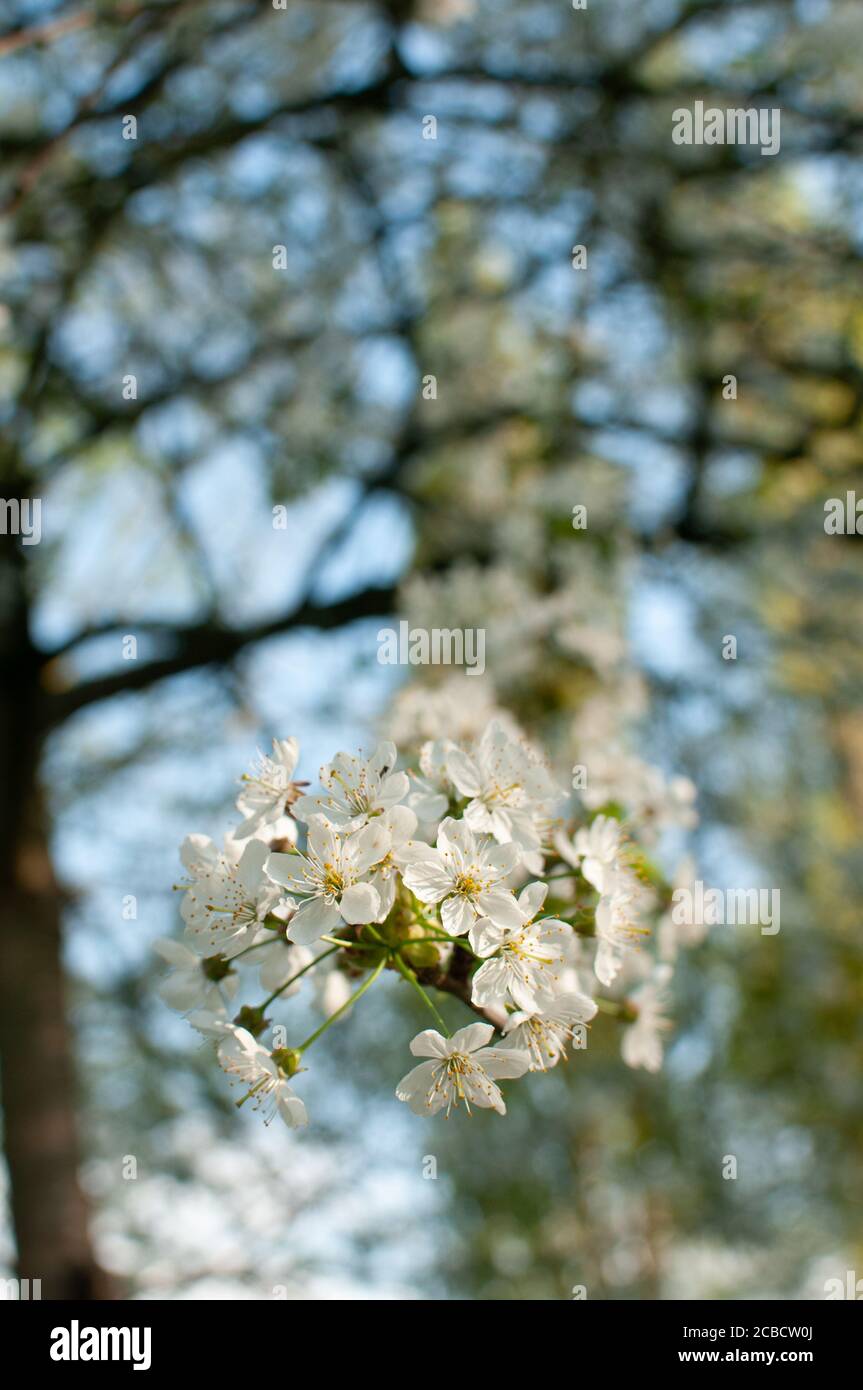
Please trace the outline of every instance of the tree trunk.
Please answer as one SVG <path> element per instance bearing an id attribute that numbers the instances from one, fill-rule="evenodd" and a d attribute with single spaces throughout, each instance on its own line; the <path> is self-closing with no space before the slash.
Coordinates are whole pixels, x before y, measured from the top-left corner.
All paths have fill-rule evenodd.
<path id="1" fill-rule="evenodd" d="M 61 898 L 52 867 L 38 774 L 40 741 L 37 723 L 40 700 L 36 655 L 30 644 L 19 575 L 5 571 L 18 598 L 10 623 L 8 605 L 0 655 L 4 691 L 0 705 L 0 1075 L 5 1149 L 11 1186 L 11 1208 L 18 1253 L 18 1278 L 41 1281 L 42 1298 L 79 1299 L 110 1296 L 107 1281 L 93 1259 L 87 1224 L 87 1205 L 79 1183 L 73 1049 L 67 1017 L 61 947 Z"/>

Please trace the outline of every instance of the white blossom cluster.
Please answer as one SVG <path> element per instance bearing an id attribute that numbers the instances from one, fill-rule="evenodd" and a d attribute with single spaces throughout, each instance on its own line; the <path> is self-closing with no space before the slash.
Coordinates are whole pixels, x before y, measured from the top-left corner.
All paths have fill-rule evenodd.
<path id="1" fill-rule="evenodd" d="M 506 1112 L 499 1081 L 548 1070 L 585 1043 L 587 1027 L 600 1008 L 624 1022 L 622 1054 L 627 1064 L 657 1070 L 661 1064 L 666 990 L 672 967 L 667 942 L 658 964 L 644 948 L 662 904 L 622 821 L 577 804 L 509 719 L 493 717 L 481 733 L 460 742 L 436 737 L 421 745 L 416 766 L 400 767 L 395 744 L 383 741 L 370 757 L 339 752 L 322 770 L 316 790 L 294 779 L 300 751 L 295 739 L 278 740 L 246 778 L 236 804 L 244 820 L 220 847 L 202 835 L 189 835 L 182 846 L 185 944 L 165 939 L 157 947 L 174 970 L 161 984 L 162 998 L 216 1045 L 219 1063 L 254 1106 L 294 1127 L 307 1124 L 307 1110 L 292 1084 L 314 1042 L 387 971 L 395 973 L 421 997 L 437 1024 L 414 1037 L 409 1050 L 422 1060 L 399 1081 L 395 1095 L 419 1115 L 476 1107 Z M 311 985 L 325 1020 L 308 1039 L 275 1044 L 291 1037 L 290 1019 L 274 1028 L 267 1011 Z M 437 1008 L 445 995 L 479 1018 L 451 1033 Z M 255 972 L 266 997 L 229 1015 L 246 972 Z M 620 998 L 623 981 L 637 988 Z"/>

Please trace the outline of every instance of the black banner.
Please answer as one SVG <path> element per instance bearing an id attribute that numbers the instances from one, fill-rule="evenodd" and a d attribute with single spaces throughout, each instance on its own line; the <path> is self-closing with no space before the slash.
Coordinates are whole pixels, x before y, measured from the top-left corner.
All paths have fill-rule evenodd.
<path id="1" fill-rule="evenodd" d="M 200 1374 L 212 1372 L 233 1377 L 268 1374 L 270 1352 L 281 1357 L 294 1320 L 287 1322 L 283 1300 L 232 1307 L 227 1317 L 219 1303 L 138 1301 L 71 1304 L 21 1300 L 0 1302 L 0 1329 L 25 1366 L 60 1381 L 74 1375 L 92 1376 L 103 1371 L 159 1375 L 189 1368 Z M 589 1347 L 615 1374 L 680 1368 L 758 1366 L 768 1370 L 798 1365 L 821 1374 L 851 1364 L 861 1329 L 860 1311 L 846 1300 L 814 1302 L 596 1302 L 574 1300 L 550 1313 L 556 1329 L 577 1349 Z M 412 1336 L 410 1314 L 398 1318 L 404 1332 Z M 494 1304 L 483 1315 L 494 1328 Z M 395 1327 L 386 1314 L 389 1339 Z M 458 1314 L 454 1310 L 452 1328 L 456 1336 Z"/>

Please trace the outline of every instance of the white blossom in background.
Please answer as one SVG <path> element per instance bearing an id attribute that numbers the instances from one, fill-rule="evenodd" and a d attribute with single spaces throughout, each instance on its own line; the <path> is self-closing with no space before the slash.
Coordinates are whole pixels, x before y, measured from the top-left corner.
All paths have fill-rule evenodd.
<path id="1" fill-rule="evenodd" d="M 496 720 L 488 726 L 472 755 L 453 745 L 447 756 L 446 769 L 451 781 L 462 796 L 470 798 L 464 813 L 465 822 L 477 833 L 489 834 L 501 844 L 517 843 L 523 851 L 539 850 L 541 843 L 538 821 L 547 814 L 549 805 L 560 795 L 547 770 L 534 760 L 524 745 L 512 738 Z"/>
<path id="2" fill-rule="evenodd" d="M 274 739 L 272 757 L 261 755 L 251 773 L 243 776 L 244 787 L 237 799 L 237 807 L 246 818 L 234 833 L 237 839 L 244 839 L 285 816 L 286 811 L 300 795 L 301 785 L 292 780 L 299 756 L 299 744 L 295 738 Z"/>
<path id="3" fill-rule="evenodd" d="M 419 739 L 418 757 L 401 764 L 395 744 L 384 740 L 369 758 L 340 751 L 321 769 L 321 792 L 303 795 L 294 776 L 299 752 L 295 739 L 277 740 L 246 781 L 236 803 L 246 819 L 221 848 L 204 835 L 189 835 L 180 850 L 187 875 L 181 909 L 188 944 L 162 940 L 155 947 L 172 969 L 157 988 L 207 1042 L 240 1093 L 236 1102 L 297 1128 L 307 1124 L 306 1108 L 292 1086 L 311 1048 L 374 987 L 410 988 L 438 1025 L 415 1036 L 410 1050 L 422 1060 L 400 1083 L 395 1094 L 421 1116 L 472 1108 L 506 1112 L 500 1082 L 551 1069 L 584 1040 L 583 1032 L 602 1004 L 610 1028 L 625 1022 L 623 1061 L 655 1071 L 661 1063 L 670 963 L 685 940 L 669 936 L 670 887 L 647 889 L 641 880 L 660 881 L 619 819 L 601 813 L 588 820 L 578 800 L 563 804 L 555 776 L 510 720 L 486 700 L 474 703 L 491 717 L 466 737 L 462 725 Z M 308 1000 L 322 1021 L 303 1039 L 292 1016 L 296 996 Z M 425 711 L 431 723 L 458 697 L 447 681 Z M 435 1000 L 449 1010 L 470 1010 L 481 1019 L 451 1031 Z M 664 922 L 659 954 L 647 947 L 655 920 Z M 613 994 L 594 1000 L 594 980 Z"/>
<path id="4" fill-rule="evenodd" d="M 559 994 L 581 994 L 589 997 L 596 988 L 596 979 L 593 967 L 595 948 L 592 941 L 586 941 L 580 938 L 574 938 L 567 953 L 567 959 L 559 979 Z"/>
<path id="5" fill-rule="evenodd" d="M 662 1065 L 664 1045 L 663 1038 L 670 1029 L 671 1025 L 667 1015 L 668 1002 L 667 991 L 672 975 L 672 969 L 667 963 L 656 967 L 651 977 L 635 991 L 632 997 L 632 1005 L 637 1011 L 637 1018 L 625 1028 L 621 1046 L 621 1055 L 628 1066 L 658 1072 Z"/>
<path id="6" fill-rule="evenodd" d="M 642 895 L 640 885 L 629 875 L 619 873 L 613 878 L 606 878 L 608 891 L 601 896 L 595 912 L 597 947 L 594 968 L 597 979 L 604 985 L 611 986 L 622 968 L 624 953 L 637 944 L 648 933 L 640 918 L 639 908 Z"/>
<path id="7" fill-rule="evenodd" d="M 160 982 L 158 993 L 168 1006 L 184 1014 L 192 1010 L 220 1010 L 225 1000 L 230 1001 L 235 994 L 239 984 L 238 976 L 231 971 L 218 979 L 214 979 L 206 973 L 206 961 L 179 942 L 168 938 L 158 938 L 153 944 L 156 951 L 174 970 Z"/>
<path id="8" fill-rule="evenodd" d="M 593 812 L 610 803 L 626 805 L 629 822 L 637 827 L 641 836 L 653 840 L 660 831 L 673 826 L 688 830 L 697 824 L 698 816 L 695 808 L 696 788 L 689 778 L 678 776 L 667 778 L 661 769 L 613 745 L 602 745 L 581 751 L 579 761 L 590 769 L 587 786 L 579 793 L 584 806 Z"/>
<path id="9" fill-rule="evenodd" d="M 273 940 L 256 949 L 250 962 L 259 966 L 259 980 L 261 987 L 269 993 L 278 989 L 286 999 L 301 989 L 301 982 L 297 981 L 286 988 L 286 982 L 300 971 L 311 965 L 314 960 L 313 952 L 306 946 L 295 944 L 288 940 L 280 933 L 273 933 Z"/>
<path id="10" fill-rule="evenodd" d="M 406 1075 L 396 1088 L 397 1098 L 408 1103 L 414 1113 L 431 1116 L 446 1106 L 447 1114 L 462 1102 L 466 1107 L 493 1108 L 501 1114 L 506 1114 L 506 1107 L 496 1079 L 520 1077 L 528 1068 L 527 1054 L 512 1050 L 487 1046 L 494 1032 L 492 1025 L 476 1023 L 459 1030 L 448 1039 L 432 1029 L 423 1031 L 412 1040 L 410 1048 L 413 1055 L 433 1059 L 422 1063 Z"/>
<path id="11" fill-rule="evenodd" d="M 219 954 L 231 957 L 246 949 L 261 935 L 263 921 L 284 899 L 284 894 L 278 886 L 264 877 L 263 867 L 269 853 L 267 843 L 256 839 L 247 840 L 244 845 L 228 838 L 222 851 L 203 835 L 189 835 L 181 848 L 181 859 L 190 876 L 182 902 L 181 913 L 185 923 L 187 940 L 203 957 Z"/>
<path id="12" fill-rule="evenodd" d="M 324 790 L 322 794 L 301 796 L 292 808 L 296 817 L 304 822 L 320 816 L 333 828 L 341 830 L 358 830 L 367 824 L 371 818 L 403 801 L 409 790 L 409 780 L 405 771 L 394 771 L 398 752 L 394 743 L 384 741 L 368 759 L 340 752 L 333 761 L 320 769 L 320 780 Z"/>
<path id="13" fill-rule="evenodd" d="M 329 956 L 316 965 L 308 977 L 311 981 L 317 1006 L 327 1020 L 340 1012 L 347 1004 L 351 995 L 351 984 L 345 974 L 339 969 L 336 956 Z"/>
<path id="14" fill-rule="evenodd" d="M 623 831 L 620 822 L 610 817 L 599 815 L 588 828 L 579 830 L 575 837 L 573 862 L 579 865 L 585 878 L 601 895 L 609 892 L 624 867 L 623 850 Z"/>
<path id="15" fill-rule="evenodd" d="M 236 1026 L 222 1007 L 209 1010 L 197 1010 L 186 1015 L 186 1020 L 207 1040 L 220 1042 L 226 1037 L 233 1034 Z"/>
<path id="16" fill-rule="evenodd" d="M 436 739 L 424 741 L 419 754 L 419 770 L 411 779 L 411 789 L 407 798 L 407 806 L 415 812 L 419 822 L 430 823 L 439 822 L 446 814 L 449 807 L 450 795 L 454 788 L 447 772 L 447 756 L 456 745 L 449 740 Z"/>
<path id="17" fill-rule="evenodd" d="M 566 1057 L 566 1046 L 573 1038 L 577 1029 L 586 1026 L 597 1014 L 597 1006 L 594 1000 L 581 993 L 562 993 L 549 1002 L 545 1011 L 535 1009 L 518 1011 L 510 1015 L 504 1028 L 505 1045 L 527 1053 L 530 1071 L 545 1071 Z"/>
<path id="18" fill-rule="evenodd" d="M 519 736 L 520 730 L 512 716 L 497 705 L 488 684 L 459 672 L 434 685 L 408 685 L 398 692 L 388 724 L 396 743 L 417 746 L 427 741 L 437 741 L 462 743 L 480 737 L 492 718 L 503 724 L 513 736 Z"/>

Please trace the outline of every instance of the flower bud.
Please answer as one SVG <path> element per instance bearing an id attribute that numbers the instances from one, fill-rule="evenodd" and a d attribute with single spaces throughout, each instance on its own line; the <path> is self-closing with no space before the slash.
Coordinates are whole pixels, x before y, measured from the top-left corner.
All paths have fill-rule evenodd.
<path id="1" fill-rule="evenodd" d="M 234 1020 L 237 1025 L 247 1030 L 253 1037 L 257 1038 L 269 1024 L 265 1018 L 263 1007 L 255 1007 L 243 1006 L 239 1011 Z"/>
<path id="2" fill-rule="evenodd" d="M 214 982 L 218 982 L 233 971 L 231 964 L 222 954 L 202 959 L 201 967 L 206 978 Z"/>
<path id="3" fill-rule="evenodd" d="M 288 1078 L 294 1075 L 301 1069 L 301 1053 L 295 1049 L 281 1048 L 273 1050 L 272 1055 L 280 1069 Z"/>
<path id="4" fill-rule="evenodd" d="M 402 958 L 415 968 L 431 968 L 439 964 L 442 954 L 439 945 L 432 941 L 424 940 L 429 934 L 428 930 L 419 923 L 415 923 L 404 930 L 403 935 L 408 941 L 417 940 L 418 944 L 404 946 L 401 951 Z"/>

